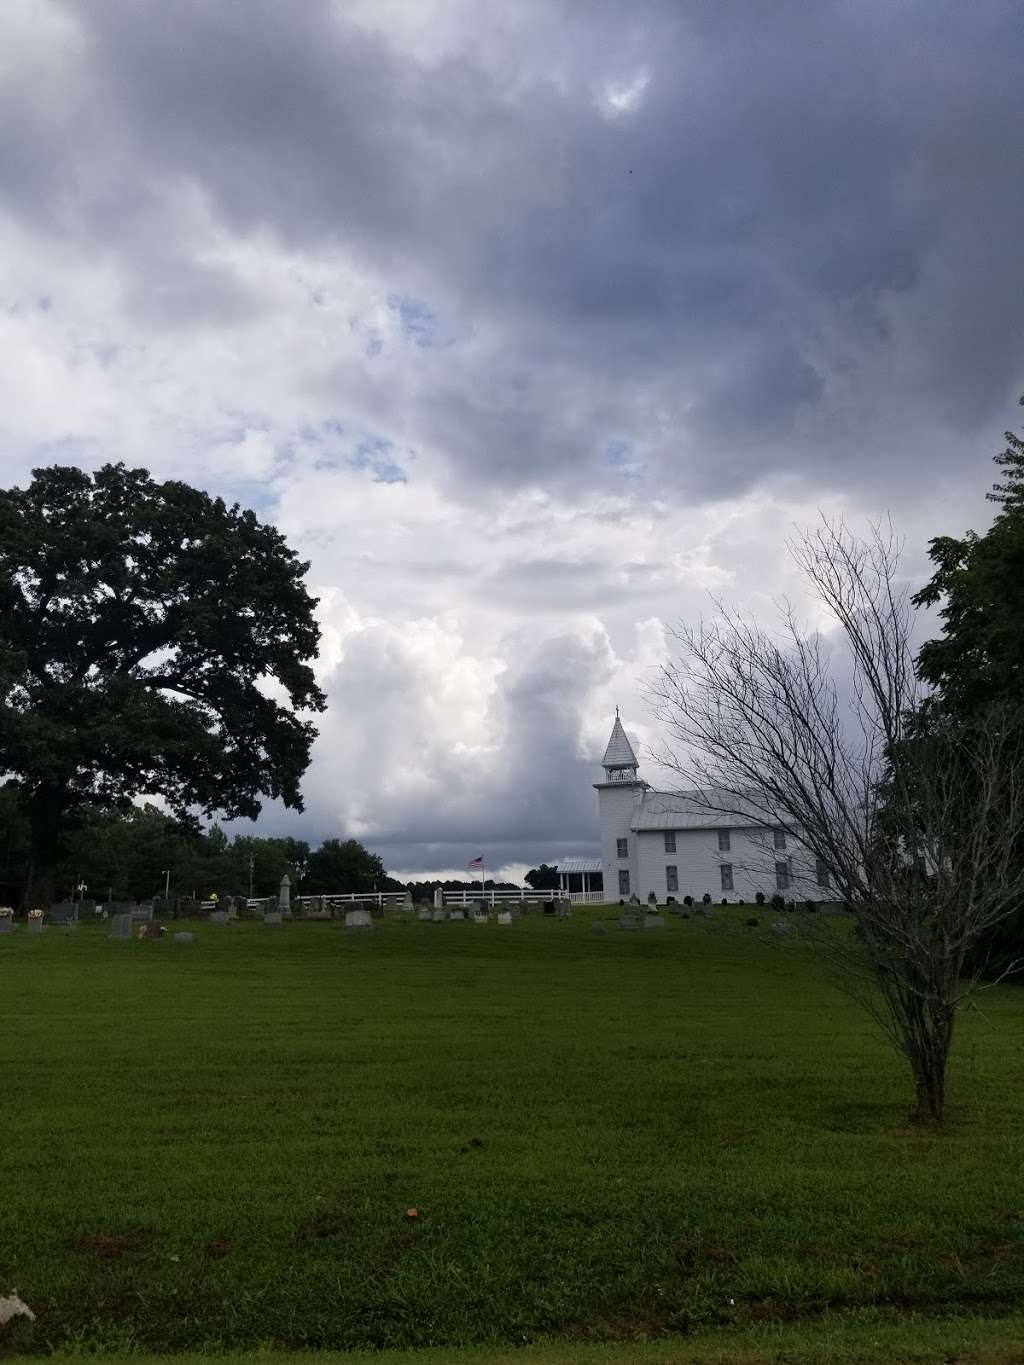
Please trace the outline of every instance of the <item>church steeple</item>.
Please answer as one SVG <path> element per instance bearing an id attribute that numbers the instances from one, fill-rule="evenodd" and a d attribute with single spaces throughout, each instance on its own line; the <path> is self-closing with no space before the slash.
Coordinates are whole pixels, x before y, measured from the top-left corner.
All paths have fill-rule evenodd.
<path id="1" fill-rule="evenodd" d="M 602 763 L 608 781 L 636 782 L 637 778 L 638 760 L 621 723 L 618 707 L 616 707 L 616 717 Z"/>

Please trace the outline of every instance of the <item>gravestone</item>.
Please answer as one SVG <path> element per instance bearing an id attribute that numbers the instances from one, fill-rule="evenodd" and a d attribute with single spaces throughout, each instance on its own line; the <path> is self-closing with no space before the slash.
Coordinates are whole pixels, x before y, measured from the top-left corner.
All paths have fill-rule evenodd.
<path id="1" fill-rule="evenodd" d="M 463 909 L 459 908 L 453 909 L 449 912 L 449 920 L 457 920 L 461 921 L 465 919 L 465 913 Z"/>
<path id="2" fill-rule="evenodd" d="M 39 917 L 37 918 L 30 918 L 28 921 L 28 926 L 29 932 L 37 934 L 43 931 L 44 925 L 43 918 Z"/>
<path id="3" fill-rule="evenodd" d="M 646 913 L 642 922 L 645 930 L 667 929 L 667 922 L 658 914 Z"/>
<path id="4" fill-rule="evenodd" d="M 444 892 L 443 888 L 439 886 L 435 890 L 433 897 L 433 905 L 435 909 L 444 909 Z"/>
<path id="5" fill-rule="evenodd" d="M 227 910 L 215 910 L 210 913 L 209 920 L 210 924 L 216 924 L 227 925 L 229 916 Z"/>
<path id="6" fill-rule="evenodd" d="M 345 917 L 345 929 L 371 930 L 374 928 L 373 920 L 369 910 L 365 908 L 354 908 L 347 911 Z"/>
<path id="7" fill-rule="evenodd" d="M 522 908 L 518 906 L 512 906 L 508 912 L 512 921 L 516 921 L 522 918 L 524 912 Z"/>
<path id="8" fill-rule="evenodd" d="M 639 896 L 635 893 L 630 896 L 628 904 L 631 906 L 640 906 L 640 901 Z"/>
<path id="9" fill-rule="evenodd" d="M 596 920 L 591 922 L 590 932 L 595 935 L 606 935 L 608 932 L 607 926 L 601 921 Z"/>
<path id="10" fill-rule="evenodd" d="M 15 927 L 12 918 L 7 916 L 0 916 L 0 935 L 13 933 Z"/>
<path id="11" fill-rule="evenodd" d="M 617 922 L 620 928 L 631 931 L 638 930 L 642 927 L 643 916 L 630 907 L 620 916 Z"/>
<path id="12" fill-rule="evenodd" d="M 132 916 L 130 912 L 113 915 L 111 923 L 110 937 L 116 939 L 130 939 L 132 935 Z"/>
<path id="13" fill-rule="evenodd" d="M 558 919 L 568 919 L 571 911 L 571 906 L 569 902 L 560 900 L 556 904 L 556 914 Z"/>
<path id="14" fill-rule="evenodd" d="M 52 906 L 48 912 L 48 919 L 51 924 L 64 924 L 79 920 L 79 914 L 78 905 L 71 902 L 62 902 Z"/>
<path id="15" fill-rule="evenodd" d="M 511 925 L 513 921 L 512 911 L 499 911 L 497 915 L 497 923 L 500 925 Z"/>
<path id="16" fill-rule="evenodd" d="M 444 908 L 435 906 L 436 907 L 432 910 L 431 917 L 433 922 L 444 922 L 447 918 L 447 913 Z"/>
<path id="17" fill-rule="evenodd" d="M 792 931 L 792 926 L 790 922 L 781 920 L 777 920 L 772 923 L 771 929 L 774 935 L 779 938 L 784 938 L 789 936 Z"/>
<path id="18" fill-rule="evenodd" d="M 273 911 L 266 911 L 263 916 L 264 925 L 281 926 L 283 918 L 283 912 L 278 909 Z"/>
<path id="19" fill-rule="evenodd" d="M 187 931 L 174 932 L 173 941 L 177 943 L 190 943 L 194 941 L 194 933 Z"/>
<path id="20" fill-rule="evenodd" d="M 417 911 L 417 919 L 420 921 L 430 921 L 432 917 L 432 912 L 430 906 L 420 906 Z"/>
<path id="21" fill-rule="evenodd" d="M 485 923 L 489 922 L 489 914 L 484 910 L 482 909 L 478 911 L 473 911 L 470 917 L 474 923 Z"/>
<path id="22" fill-rule="evenodd" d="M 383 919 L 385 911 L 383 904 L 371 903 L 368 907 L 364 905 L 363 908 L 368 908 L 370 914 L 373 919 Z"/>

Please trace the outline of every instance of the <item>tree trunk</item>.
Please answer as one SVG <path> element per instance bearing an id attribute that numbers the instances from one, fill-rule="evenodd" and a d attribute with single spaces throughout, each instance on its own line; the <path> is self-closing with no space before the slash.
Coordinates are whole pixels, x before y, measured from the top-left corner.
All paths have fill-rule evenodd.
<path id="1" fill-rule="evenodd" d="M 61 832 L 70 801 L 67 789 L 56 786 L 43 786 L 33 792 L 27 804 L 30 833 L 30 857 L 28 871 L 21 898 L 22 909 L 26 911 L 38 907 L 47 908 L 55 899 L 55 880 Z"/>
<path id="2" fill-rule="evenodd" d="M 916 1085 L 917 1103 L 913 1116 L 914 1122 L 927 1126 L 933 1126 L 941 1122 L 944 1110 L 946 1070 L 953 1032 L 953 1018 L 951 1013 L 948 1020 L 937 1022 L 922 1036 L 918 1036 L 908 1051 Z"/>

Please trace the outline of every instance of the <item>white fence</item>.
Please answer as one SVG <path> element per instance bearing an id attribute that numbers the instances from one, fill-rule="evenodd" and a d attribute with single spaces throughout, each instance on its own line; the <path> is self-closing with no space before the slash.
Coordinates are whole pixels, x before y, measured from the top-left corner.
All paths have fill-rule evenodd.
<path id="1" fill-rule="evenodd" d="M 581 892 L 561 893 L 557 890 L 507 889 L 490 889 L 482 891 L 470 888 L 457 890 L 444 890 L 444 904 L 465 907 L 474 902 L 481 901 L 490 905 L 531 901 L 569 900 L 571 904 L 597 904 L 604 903 L 604 892 Z"/>

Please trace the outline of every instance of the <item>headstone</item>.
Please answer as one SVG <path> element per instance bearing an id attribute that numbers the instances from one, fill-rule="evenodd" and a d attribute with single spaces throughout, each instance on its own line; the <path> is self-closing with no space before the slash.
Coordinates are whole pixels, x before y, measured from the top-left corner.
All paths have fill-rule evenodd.
<path id="1" fill-rule="evenodd" d="M 444 909 L 444 893 L 443 888 L 439 886 L 435 890 L 433 897 L 433 905 L 435 909 Z"/>
<path id="2" fill-rule="evenodd" d="M 487 912 L 481 909 L 481 910 L 472 912 L 470 917 L 473 923 L 489 923 L 489 916 Z"/>
<path id="3" fill-rule="evenodd" d="M 779 938 L 786 938 L 792 931 L 792 926 L 790 922 L 781 920 L 777 920 L 772 923 L 771 929 L 774 935 Z"/>
<path id="4" fill-rule="evenodd" d="M 413 894 L 411 888 L 406 888 L 404 896 L 403 907 L 407 910 L 411 910 L 413 907 Z"/>
<path id="5" fill-rule="evenodd" d="M 48 912 L 49 922 L 55 924 L 64 924 L 79 920 L 79 912 L 77 904 L 70 902 L 64 902 L 52 906 Z"/>
<path id="6" fill-rule="evenodd" d="M 497 923 L 500 925 L 511 925 L 513 921 L 513 916 L 511 911 L 499 911 L 497 915 Z"/>
<path id="7" fill-rule="evenodd" d="M 228 922 L 228 911 L 224 910 L 215 910 L 210 913 L 209 920 L 210 924 L 219 924 L 226 925 Z"/>
<path id="8" fill-rule="evenodd" d="M 638 895 L 634 893 L 630 896 L 628 904 L 631 906 L 640 906 L 640 900 Z"/>
<path id="9" fill-rule="evenodd" d="M 516 921 L 522 918 L 524 912 L 522 908 L 518 906 L 512 906 L 508 912 L 512 921 Z"/>
<path id="10" fill-rule="evenodd" d="M 173 941 L 177 943 L 190 943 L 194 941 L 194 933 L 187 931 L 175 932 L 173 936 Z"/>
<path id="11" fill-rule="evenodd" d="M 15 927 L 12 918 L 7 916 L 0 916 L 0 935 L 13 933 Z"/>
<path id="12" fill-rule="evenodd" d="M 154 941 L 166 936 L 166 927 L 154 921 L 150 921 L 140 925 L 138 932 L 139 939 L 145 941 Z"/>
<path id="13" fill-rule="evenodd" d="M 463 909 L 459 908 L 454 908 L 449 913 L 449 919 L 461 921 L 465 919 L 465 913 Z"/>
<path id="14" fill-rule="evenodd" d="M 282 876 L 279 888 L 278 903 L 278 909 L 283 913 L 290 911 L 290 888 L 291 884 L 289 875 L 286 871 Z"/>
<path id="15" fill-rule="evenodd" d="M 130 911 L 126 913 L 116 914 L 112 917 L 110 937 L 117 939 L 130 939 L 132 935 L 132 915 Z"/>
<path id="16" fill-rule="evenodd" d="M 660 915 L 648 913 L 644 915 L 643 926 L 645 930 L 655 929 L 667 929 L 667 923 Z"/>
<path id="17" fill-rule="evenodd" d="M 569 918 L 571 910 L 571 904 L 567 901 L 559 900 L 556 904 L 556 914 L 558 919 L 565 919 Z"/>
<path id="18" fill-rule="evenodd" d="M 370 911 L 364 908 L 354 908 L 347 911 L 345 917 L 345 929 L 373 930 L 374 926 Z"/>
<path id="19" fill-rule="evenodd" d="M 607 926 L 602 922 L 597 920 L 591 921 L 590 932 L 595 935 L 606 935 L 608 932 Z"/>
<path id="20" fill-rule="evenodd" d="M 44 925 L 43 919 L 40 917 L 35 918 L 30 918 L 28 921 L 28 926 L 29 932 L 37 934 L 43 931 Z"/>
<path id="21" fill-rule="evenodd" d="M 417 911 L 417 919 L 420 921 L 430 921 L 432 917 L 432 912 L 429 906 L 421 906 Z"/>
<path id="22" fill-rule="evenodd" d="M 370 916 L 374 919 L 384 919 L 384 907 L 382 903 L 372 903 L 367 907 L 363 907 L 369 909 Z"/>
<path id="23" fill-rule="evenodd" d="M 263 916 L 263 923 L 266 925 L 281 926 L 283 918 L 282 912 L 279 910 L 274 911 L 266 911 Z"/>
<path id="24" fill-rule="evenodd" d="M 444 922 L 447 918 L 447 911 L 442 907 L 437 907 L 436 905 L 432 912 L 431 917 L 433 922 Z"/>
<path id="25" fill-rule="evenodd" d="M 631 931 L 638 930 L 642 927 L 642 922 L 643 916 L 637 913 L 630 908 L 626 910 L 617 922 L 620 928 Z"/>

